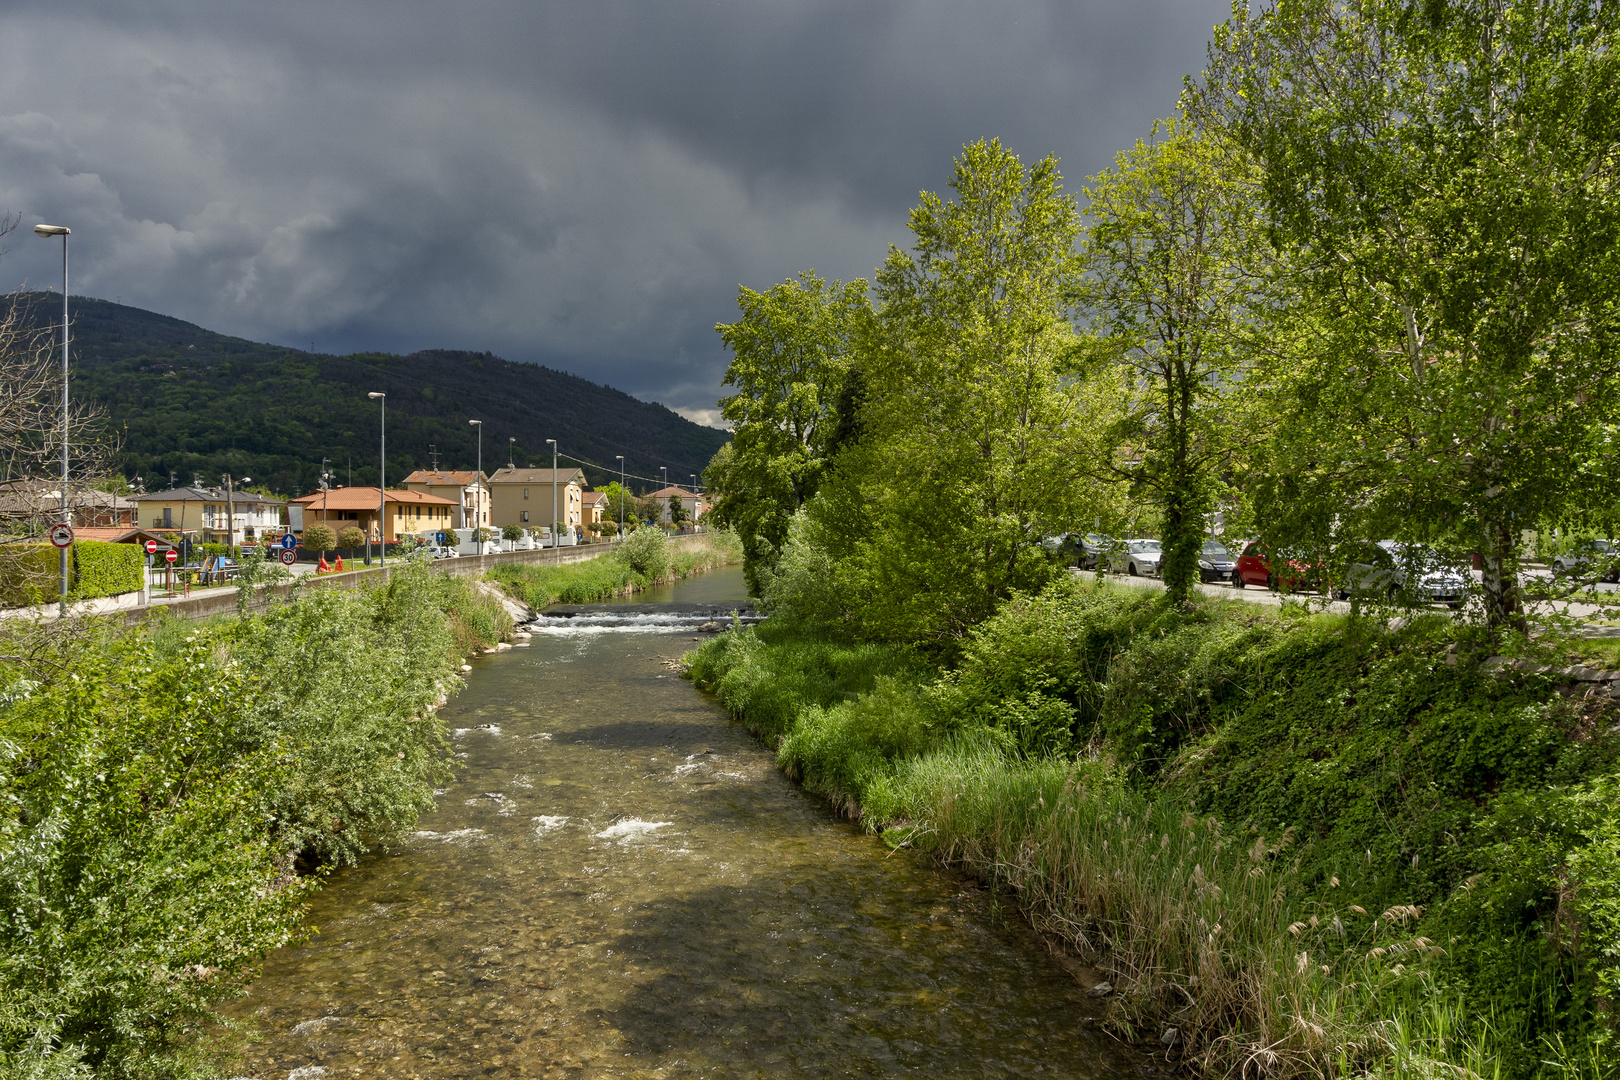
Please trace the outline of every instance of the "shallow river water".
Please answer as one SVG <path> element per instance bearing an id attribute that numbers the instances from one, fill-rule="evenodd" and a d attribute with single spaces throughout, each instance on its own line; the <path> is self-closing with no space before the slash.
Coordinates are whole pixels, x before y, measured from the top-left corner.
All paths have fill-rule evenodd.
<path id="1" fill-rule="evenodd" d="M 692 628 L 628 613 L 537 633 L 530 646 L 475 660 L 468 687 L 444 709 L 463 767 L 408 845 L 337 874 L 312 904 L 318 936 L 274 955 L 248 995 L 228 1011 L 260 1032 L 248 1051 L 248 1074 L 265 1080 L 365 1077 L 1108 1077 L 1137 1071 L 1117 1045 L 1094 1027 L 1098 1008 L 1012 913 L 968 880 L 937 871 L 909 852 L 892 853 L 782 778 L 767 751 L 673 670 L 671 662 L 696 644 Z M 707 602 L 742 598 L 741 575 L 731 568 L 635 600 Z"/>

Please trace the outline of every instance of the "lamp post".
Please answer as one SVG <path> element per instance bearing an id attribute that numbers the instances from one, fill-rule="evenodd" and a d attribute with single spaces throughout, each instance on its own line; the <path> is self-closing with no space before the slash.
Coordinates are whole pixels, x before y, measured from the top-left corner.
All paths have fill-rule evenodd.
<path id="1" fill-rule="evenodd" d="M 663 479 L 663 486 L 666 493 L 664 506 L 659 511 L 659 516 L 662 517 L 668 513 L 667 502 L 667 490 L 668 486 L 667 466 L 660 466 Z"/>
<path id="2" fill-rule="evenodd" d="M 368 392 L 368 398 L 380 402 L 380 456 L 379 479 L 379 567 L 385 567 L 386 546 L 386 392 Z"/>
<path id="3" fill-rule="evenodd" d="M 514 458 L 515 440 L 515 436 L 509 436 L 508 457 L 509 457 L 508 466 L 509 470 L 515 468 Z"/>
<path id="4" fill-rule="evenodd" d="M 692 510 L 692 522 L 694 534 L 697 530 L 697 513 L 699 506 L 699 500 L 697 494 L 696 474 L 689 474 L 692 482 L 692 492 L 694 500 L 694 504 Z"/>
<path id="5" fill-rule="evenodd" d="M 559 546 L 559 538 L 557 530 L 557 447 L 555 439 L 549 439 L 545 441 L 553 447 L 553 477 L 552 481 L 553 493 L 553 501 L 551 527 L 552 546 L 555 548 Z"/>
<path id="6" fill-rule="evenodd" d="M 482 431 L 482 420 L 469 420 L 470 425 L 478 429 L 478 438 L 477 471 L 475 475 L 475 479 L 478 489 L 475 499 L 474 527 L 477 540 L 477 552 L 480 557 L 483 553 L 482 548 L 481 503 L 482 497 L 481 439 Z"/>
<path id="7" fill-rule="evenodd" d="M 622 539 L 625 531 L 624 502 L 625 488 L 624 490 L 625 474 L 624 455 L 615 455 L 620 462 L 621 472 L 620 497 L 620 516 L 618 520 L 619 530 L 619 535 Z"/>
<path id="8" fill-rule="evenodd" d="M 61 359 L 62 381 L 62 417 L 63 421 L 60 504 L 63 524 L 68 521 L 69 437 L 69 398 L 68 394 L 69 336 L 68 239 L 70 231 L 69 227 L 40 224 L 34 227 L 34 232 L 44 239 L 59 235 L 62 239 L 63 287 L 62 291 L 63 309 Z M 60 586 L 59 615 L 66 617 L 69 567 L 69 548 L 60 548 Z"/>

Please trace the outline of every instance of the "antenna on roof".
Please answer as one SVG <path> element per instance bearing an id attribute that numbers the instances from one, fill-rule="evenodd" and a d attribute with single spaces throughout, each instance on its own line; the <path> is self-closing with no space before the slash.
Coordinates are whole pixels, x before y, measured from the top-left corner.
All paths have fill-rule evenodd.
<path id="1" fill-rule="evenodd" d="M 439 470 L 438 455 L 435 444 L 430 444 L 430 458 L 432 471 L 436 474 Z"/>

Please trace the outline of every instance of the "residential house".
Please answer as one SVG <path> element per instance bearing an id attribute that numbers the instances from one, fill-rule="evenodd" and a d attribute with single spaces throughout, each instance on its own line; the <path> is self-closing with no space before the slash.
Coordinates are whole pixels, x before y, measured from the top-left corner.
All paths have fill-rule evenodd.
<path id="1" fill-rule="evenodd" d="M 651 493 L 647 497 L 656 501 L 659 508 L 659 521 L 668 524 L 672 522 L 670 503 L 671 497 L 677 498 L 684 511 L 685 520 L 683 524 L 688 526 L 700 521 L 713 505 L 700 495 L 676 486 L 670 486 Z"/>
<path id="2" fill-rule="evenodd" d="M 15 480 L 0 482 L 0 521 L 33 526 L 27 531 L 36 532 L 63 519 L 60 479 L 54 481 L 36 480 Z M 76 527 L 116 527 L 135 525 L 136 504 L 131 498 L 69 484 L 66 520 Z"/>
<path id="3" fill-rule="evenodd" d="M 495 527 L 511 525 L 533 528 L 546 528 L 552 519 L 554 486 L 556 519 L 562 529 L 571 531 L 582 524 L 585 477 L 580 468 L 536 469 L 507 467 L 496 471 L 489 479 L 492 503 L 492 521 Z"/>
<path id="4" fill-rule="evenodd" d="M 184 533 L 199 532 L 201 542 L 233 544 L 278 535 L 286 526 L 286 502 L 251 492 L 235 491 L 228 493 L 222 488 L 183 487 L 167 491 L 136 496 L 134 500 L 138 506 L 138 525 L 155 531 Z"/>
<path id="5" fill-rule="evenodd" d="M 583 517 L 583 524 L 588 527 L 593 524 L 598 523 L 609 517 L 606 493 L 597 491 L 584 491 L 582 495 Z"/>
<path id="6" fill-rule="evenodd" d="M 398 543 L 403 537 L 428 535 L 457 528 L 461 507 L 459 502 L 418 491 L 391 489 L 383 493 L 374 487 L 342 487 L 318 492 L 290 501 L 289 510 L 296 508 L 296 531 L 303 532 L 316 523 L 324 523 L 340 534 L 347 527 L 357 527 L 375 544 L 379 538 L 378 518 L 380 505 L 385 507 L 384 525 L 387 543 Z"/>
<path id="7" fill-rule="evenodd" d="M 488 477 L 476 470 L 417 470 L 405 478 L 402 486 L 407 490 L 416 491 L 447 499 L 458 504 L 459 508 L 454 527 L 461 528 L 488 527 L 491 522 Z"/>

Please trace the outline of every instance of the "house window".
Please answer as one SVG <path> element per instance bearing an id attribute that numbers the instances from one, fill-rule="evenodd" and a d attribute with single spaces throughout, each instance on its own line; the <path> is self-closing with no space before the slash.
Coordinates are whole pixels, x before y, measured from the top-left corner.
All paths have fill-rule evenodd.
<path id="1" fill-rule="evenodd" d="M 521 519 L 524 523 L 529 521 L 529 511 L 521 511 Z"/>
<path id="2" fill-rule="evenodd" d="M 530 492 L 528 488 L 523 488 L 523 497 L 526 501 L 530 496 Z"/>

